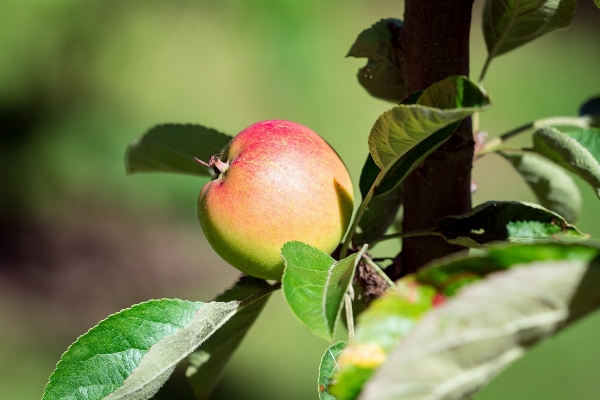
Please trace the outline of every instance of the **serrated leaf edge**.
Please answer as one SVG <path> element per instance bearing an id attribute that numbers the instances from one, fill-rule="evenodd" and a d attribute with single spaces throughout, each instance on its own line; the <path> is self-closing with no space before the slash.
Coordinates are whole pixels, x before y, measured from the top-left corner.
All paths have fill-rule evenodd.
<path id="1" fill-rule="evenodd" d="M 126 312 L 132 309 L 140 306 L 149 304 L 154 303 L 159 303 L 162 301 L 167 300 L 184 303 L 190 302 L 189 303 L 200 304 L 200 309 L 207 303 L 199 302 L 191 302 L 185 300 L 177 299 L 154 299 L 133 305 L 130 307 L 121 310 L 109 315 L 87 331 L 79 336 L 77 338 L 62 354 L 54 370 L 50 376 L 48 382 L 45 387 L 43 395 L 42 400 L 46 397 L 48 387 L 53 377 L 58 370 L 60 365 L 64 364 L 65 362 L 63 358 L 78 342 L 82 338 L 98 328 L 102 324 L 110 319 L 111 319 L 121 313 Z"/>
<path id="2" fill-rule="evenodd" d="M 537 295 L 554 309 L 538 315 L 523 317 L 518 321 L 500 328 L 484 328 L 472 330 L 469 335 L 461 334 L 457 339 L 452 337 L 440 339 L 428 345 L 419 345 L 417 349 L 410 349 L 411 342 L 405 341 L 392 352 L 398 353 L 401 345 L 409 350 L 404 351 L 403 364 L 412 360 L 420 360 L 430 355 L 453 349 L 474 339 L 482 339 L 500 337 L 535 328 L 541 329 L 537 341 L 542 340 L 560 329 L 569 316 L 568 298 L 563 299 L 537 284 L 530 285 L 526 279 L 521 279 L 519 283 L 521 292 L 526 288 L 526 292 Z M 525 351 L 527 343 L 522 340 L 513 348 L 471 370 L 461 373 L 444 383 L 438 385 L 434 383 L 435 389 L 429 390 L 431 385 L 422 386 L 417 383 L 394 388 L 390 388 L 386 391 L 381 389 L 381 383 L 372 383 L 378 379 L 371 380 L 367 395 L 359 397 L 362 399 L 396 399 L 403 395 L 425 393 L 427 397 L 422 396 L 418 398 L 433 400 L 442 399 L 452 391 L 472 382 L 474 377 L 479 385 L 486 382 L 498 373 L 502 368 L 520 357 Z M 516 274 L 523 273 L 527 274 L 540 269 L 557 268 L 573 270 L 570 277 L 577 275 L 574 279 L 580 279 L 588 269 L 588 263 L 580 260 L 557 260 L 517 264 L 507 271 L 493 273 L 487 280 L 466 288 L 470 296 L 480 290 L 482 283 L 487 290 L 490 286 L 502 284 Z M 465 302 L 464 295 L 458 299 L 454 298 L 444 305 L 430 312 L 426 318 L 429 320 L 437 318 L 444 313 L 445 309 L 455 303 Z M 410 335 L 414 336 L 422 332 L 413 330 Z M 566 296 L 572 298 L 573 292 Z M 495 372 L 492 376 L 489 372 Z"/>
<path id="3" fill-rule="evenodd" d="M 352 276 L 350 277 L 348 286 L 345 288 L 344 293 L 352 283 L 356 268 L 360 259 L 368 247 L 366 243 L 359 251 L 348 256 L 341 260 L 336 260 L 329 255 L 328 255 L 333 262 L 327 271 L 326 288 L 328 287 L 329 280 L 330 280 L 333 268 L 341 262 L 351 257 L 356 256 L 355 260 L 352 267 Z M 342 301 L 339 307 L 335 318 L 333 322 L 333 330 L 329 336 L 324 336 L 315 332 L 293 312 L 292 313 L 301 324 L 312 333 L 321 338 L 328 341 L 332 341 L 335 336 L 336 328 L 344 302 Z M 322 302 L 323 306 L 321 315 L 324 320 L 324 326 L 329 326 L 324 310 L 325 310 L 327 289 L 325 290 L 323 296 Z M 285 267 L 281 282 L 284 283 L 284 279 L 287 269 L 287 261 L 281 252 L 281 257 L 284 261 Z M 289 243 L 298 243 L 315 248 L 314 247 L 299 241 L 287 241 L 282 247 Z M 283 291 L 284 295 L 283 297 L 290 310 L 294 309 L 289 303 L 285 295 L 285 287 Z"/>
<path id="4" fill-rule="evenodd" d="M 424 93 L 436 85 L 448 79 L 455 78 L 461 78 L 466 80 L 475 85 L 486 99 L 487 103 L 476 107 L 440 108 L 418 104 L 400 104 L 382 113 L 377 119 L 372 127 L 368 138 L 369 150 L 373 160 L 380 169 L 387 172 L 400 158 L 413 148 L 436 132 L 459 120 L 463 119 L 476 112 L 484 111 L 492 105 L 491 99 L 485 89 L 477 83 L 464 76 L 454 76 L 435 83 L 423 92 Z M 383 162 L 377 151 L 377 147 L 375 144 L 374 131 L 386 114 L 392 114 L 394 110 L 405 109 L 413 116 L 420 111 L 426 114 L 433 114 L 440 118 L 448 118 L 443 125 L 438 126 L 432 131 L 419 140 L 411 147 L 400 153 L 393 151 L 394 157 L 386 163 Z M 390 149 L 392 148 L 389 144 L 389 135 L 376 135 L 385 140 Z M 396 123 L 395 119 L 389 118 Z"/>
<path id="5" fill-rule="evenodd" d="M 166 337 L 154 344 L 144 356 L 138 365 L 126 379 L 120 387 L 105 398 L 105 400 L 132 399 L 147 399 L 151 397 L 140 397 L 140 393 L 143 395 L 148 394 L 151 396 L 157 392 L 147 392 L 152 388 L 148 383 L 164 377 L 168 377 L 178 363 L 190 354 L 233 316 L 237 312 L 240 301 L 231 301 L 229 302 L 213 302 L 205 303 L 197 312 L 195 317 L 190 323 L 175 334 Z M 144 371 L 148 364 L 151 366 L 155 364 L 150 357 L 164 348 L 168 350 L 173 348 L 174 337 L 178 337 L 177 341 L 187 340 L 184 344 L 187 350 L 172 358 L 161 368 L 157 372 L 151 380 L 142 380 L 137 382 L 140 371 Z M 225 313 L 217 324 L 207 323 L 207 315 L 223 306 Z M 210 328 L 207 332 L 203 329 L 210 324 Z M 156 389 L 156 391 L 164 384 L 164 380 Z"/>

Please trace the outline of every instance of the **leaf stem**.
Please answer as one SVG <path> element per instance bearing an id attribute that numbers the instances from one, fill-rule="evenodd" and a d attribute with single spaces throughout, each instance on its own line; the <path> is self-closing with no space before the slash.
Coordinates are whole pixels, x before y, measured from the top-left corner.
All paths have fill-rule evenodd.
<path id="1" fill-rule="evenodd" d="M 281 282 L 277 282 L 272 285 L 261 290 L 251 295 L 240 302 L 239 309 L 245 307 L 281 288 L 282 284 Z"/>
<path id="2" fill-rule="evenodd" d="M 363 258 L 367 264 L 375 270 L 388 284 L 392 289 L 397 290 L 397 286 L 395 284 L 379 266 L 379 265 L 374 262 L 368 255 L 364 254 L 363 253 Z"/>
<path id="3" fill-rule="evenodd" d="M 583 116 L 579 117 L 552 117 L 541 119 L 522 125 L 500 135 L 486 144 L 483 149 L 476 153 L 476 156 L 480 156 L 492 152 L 498 151 L 502 143 L 519 134 L 532 129 L 539 129 L 544 127 L 557 126 L 569 126 L 583 128 L 581 129 L 589 128 L 592 121 L 591 116 Z"/>
<path id="4" fill-rule="evenodd" d="M 372 198 L 378 186 L 383 179 L 388 169 L 382 169 L 379 173 L 361 204 L 356 214 L 352 225 L 342 246 L 340 253 L 340 260 L 346 257 L 349 247 L 359 223 L 366 210 L 368 205 Z"/>
<path id="5" fill-rule="evenodd" d="M 440 236 L 442 235 L 434 229 L 436 228 L 429 228 L 427 229 L 420 230 L 405 232 L 401 232 L 393 234 L 385 235 L 382 236 L 370 244 L 370 247 L 372 247 L 376 244 L 383 241 L 396 238 L 404 238 L 413 237 L 433 235 Z"/>
<path id="6" fill-rule="evenodd" d="M 353 318 L 352 299 L 350 293 L 345 293 L 344 297 L 346 316 L 347 327 L 348 333 L 348 341 L 349 343 L 353 342 L 354 338 L 354 322 Z"/>
<path id="7" fill-rule="evenodd" d="M 489 66 L 492 59 L 492 58 L 489 54 L 488 57 L 487 57 L 481 72 L 478 81 L 478 83 L 481 83 L 483 80 Z"/>

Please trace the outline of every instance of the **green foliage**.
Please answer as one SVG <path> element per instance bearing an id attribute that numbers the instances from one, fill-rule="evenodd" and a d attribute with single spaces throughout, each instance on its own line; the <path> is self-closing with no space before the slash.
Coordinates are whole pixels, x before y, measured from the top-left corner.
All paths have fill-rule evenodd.
<path id="1" fill-rule="evenodd" d="M 326 352 L 324 353 L 319 366 L 318 390 L 319 396 L 319 400 L 336 400 L 336 397 L 329 393 L 329 388 L 333 381 L 334 374 L 338 368 L 336 360 L 341 352 L 346 346 L 346 342 L 341 341 L 333 344 L 327 348 Z"/>
<path id="2" fill-rule="evenodd" d="M 410 150 L 441 129 L 470 115 L 475 112 L 483 110 L 490 106 L 490 101 L 485 91 L 476 84 L 465 77 L 450 77 L 431 86 L 422 93 L 415 105 L 398 105 L 380 116 L 371 130 L 369 137 L 369 149 L 375 163 L 380 169 L 388 171 L 402 156 L 407 156 Z M 445 139 L 431 148 L 423 151 L 418 160 L 422 160 L 450 136 L 450 132 Z M 418 162 L 414 162 L 407 170 L 411 171 Z"/>
<path id="3" fill-rule="evenodd" d="M 357 76 L 360 84 L 373 96 L 385 100 L 396 102 L 400 102 L 407 93 L 401 68 L 398 59 L 397 51 L 398 47 L 397 42 L 398 34 L 402 28 L 402 21 L 395 19 L 383 19 L 361 33 L 349 51 L 346 57 L 368 58 L 367 65 L 359 70 Z"/>
<path id="4" fill-rule="evenodd" d="M 153 300 L 132 307 L 110 316 L 77 340 L 63 355 L 51 377 L 44 394 L 43 400 L 70 398 L 100 399 L 109 398 L 138 399 L 149 398 L 161 387 L 178 363 L 228 319 L 237 310 L 238 302 L 220 303 L 195 303 L 179 300 Z"/>
<path id="5" fill-rule="evenodd" d="M 345 255 L 356 230 L 373 196 L 385 194 L 394 188 L 430 154 L 448 140 L 462 119 L 478 111 L 484 110 L 491 105 L 489 98 L 483 89 L 465 77 L 454 75 L 432 85 L 421 93 L 415 92 L 405 101 L 412 104 L 401 104 L 382 114 L 377 120 L 371 130 L 368 141 L 370 153 L 375 166 L 367 159 L 361 178 L 361 190 L 371 183 L 368 193 L 363 195 L 363 201 L 341 249 L 341 256 Z M 376 168 L 380 169 L 372 183 L 371 180 L 375 174 Z"/>
<path id="6" fill-rule="evenodd" d="M 598 197 L 600 197 L 600 129 L 594 128 L 585 129 L 568 132 L 562 132 L 554 128 L 549 127 L 540 129 L 534 133 L 533 137 L 534 151 L 542 155 L 581 177 L 594 188 Z"/>
<path id="7" fill-rule="evenodd" d="M 499 241 L 506 241 L 518 243 L 530 243 L 554 241 L 580 241 L 589 238 L 571 225 L 561 216 L 535 204 L 512 201 L 508 202 L 490 201 L 473 208 L 469 213 L 463 215 L 443 217 L 436 222 L 435 230 L 440 233 L 448 242 L 468 247 L 477 247 Z"/>
<path id="8" fill-rule="evenodd" d="M 417 281 L 431 285 L 448 297 L 455 295 L 459 289 L 465 285 L 479 280 L 491 273 L 505 270 L 512 267 L 537 261 L 575 260 L 589 262 L 595 258 L 600 253 L 598 248 L 579 244 L 548 243 L 532 245 L 520 244 L 508 244 L 492 246 L 481 250 L 478 254 L 474 255 L 464 252 L 434 261 L 417 272 Z"/>
<path id="9" fill-rule="evenodd" d="M 486 0 L 483 12 L 483 30 L 488 51 L 488 57 L 481 75 L 482 79 L 490 62 L 495 57 L 508 52 L 541 36 L 554 30 L 568 27 L 573 18 L 577 2 L 576 0 L 532 0 L 524 1 L 502 0 Z"/>
<path id="10" fill-rule="evenodd" d="M 294 315 L 314 334 L 326 340 L 332 340 L 341 309 L 344 296 L 352 282 L 356 266 L 366 248 L 341 260 L 337 261 L 324 252 L 304 243 L 294 241 L 285 243 L 281 251 L 285 266 L 282 282 L 284 297 Z"/>
<path id="11" fill-rule="evenodd" d="M 545 159 L 529 153 L 514 153 L 500 152 L 501 155 L 509 161 L 533 191 L 542 206 L 564 217 L 569 222 L 575 222 L 579 217 L 581 209 L 581 195 L 579 189 L 569 174 L 564 169 Z"/>
<path id="12" fill-rule="evenodd" d="M 367 197 L 369 191 L 377 179 L 381 171 L 370 154 L 369 154 L 361 172 L 359 183 L 359 187 L 363 200 Z M 377 191 L 374 194 L 374 196 L 381 196 L 392 190 L 403 179 L 402 170 L 401 170 L 396 173 L 388 173 L 378 185 Z M 423 93 L 423 91 L 416 91 L 402 100 L 401 105 L 412 105 L 416 103 Z M 395 168 L 401 164 L 399 163 L 391 170 L 396 172 L 397 168 Z M 455 127 L 449 128 L 453 131 Z M 427 146 L 423 146 L 426 151 Z"/>
<path id="13" fill-rule="evenodd" d="M 388 358 L 362 390 L 361 399 L 430 399 L 462 399 L 475 393 L 478 389 L 507 365 L 522 356 L 530 347 L 598 307 L 600 303 L 600 293 L 596 289 L 600 283 L 600 265 L 598 261 L 562 260 L 534 262 L 526 266 L 495 274 L 487 279 L 464 288 L 444 306 L 431 311 L 391 353 Z"/>
<path id="14" fill-rule="evenodd" d="M 128 173 L 147 172 L 171 172 L 205 176 L 212 176 L 210 170 L 196 161 L 195 157 L 208 163 L 210 156 L 221 152 L 233 138 L 215 130 L 198 125 L 184 124 L 165 124 L 155 126 L 129 145 L 126 157 L 126 167 Z"/>
<path id="15" fill-rule="evenodd" d="M 389 291 L 383 296 L 372 303 L 358 318 L 355 340 L 346 347 L 337 359 L 339 370 L 334 376 L 335 382 L 329 391 L 339 400 L 350 400 L 356 398 L 365 382 L 370 378 L 373 373 L 385 360 L 387 354 L 410 332 L 421 317 L 431 310 L 436 292 L 431 286 L 419 284 L 409 277 L 397 282 L 397 290 Z"/>
<path id="16" fill-rule="evenodd" d="M 265 296 L 243 308 L 234 315 L 196 350 L 188 356 L 188 367 L 185 373 L 198 400 L 208 399 L 217 383 L 228 361 L 262 311 L 269 297 Z M 242 301 L 255 294 L 271 287 L 266 281 L 244 275 L 234 286 L 215 298 L 214 302 Z"/>
<path id="17" fill-rule="evenodd" d="M 361 173 L 359 185 L 363 200 L 340 252 L 340 260 L 297 240 L 285 243 L 280 252 L 286 266 L 281 285 L 290 311 L 315 335 L 331 342 L 345 299 L 350 341 L 334 343 L 323 355 L 319 370 L 319 398 L 324 400 L 395 399 L 459 400 L 474 394 L 477 389 L 530 347 L 600 306 L 600 264 L 597 248 L 575 243 L 589 238 L 568 222 L 578 219 L 582 199 L 568 169 L 592 185 L 600 198 L 600 128 L 600 104 L 596 96 L 580 108 L 581 116 L 570 120 L 583 129 L 563 132 L 545 125 L 558 125 L 558 119 L 538 120 L 523 129 L 537 129 L 533 137 L 533 150 L 545 158 L 526 152 L 497 151 L 512 164 L 534 192 L 542 206 L 514 201 L 489 201 L 464 214 L 444 216 L 431 229 L 402 235 L 438 234 L 450 243 L 483 249 L 477 255 L 460 254 L 435 261 L 394 284 L 380 271 L 394 289 L 386 292 L 360 314 L 354 337 L 351 305 L 356 267 L 363 259 L 378 268 L 366 253 L 368 245 L 381 239 L 396 218 L 402 203 L 404 178 L 450 138 L 463 119 L 491 107 L 491 100 L 483 88 L 465 76 L 449 77 L 407 97 L 398 41 L 403 29 L 401 20 L 385 19 L 361 33 L 347 55 L 369 59 L 358 75 L 359 83 L 374 97 L 401 103 L 378 117 L 368 137 L 369 155 Z M 173 300 L 149 301 L 111 316 L 76 341 L 62 357 L 47 386 L 44 398 L 147 399 L 154 395 L 182 359 L 188 357 L 187 375 L 198 399 L 208 399 L 227 362 L 264 307 L 270 293 L 280 286 L 247 276 L 209 304 Z M 126 162 L 127 172 L 171 172 L 212 177 L 210 169 L 197 162 L 222 151 L 233 138 L 220 132 L 197 125 L 166 124 L 151 129 L 128 146 Z M 482 77 L 492 59 L 551 31 L 568 26 L 573 17 L 576 0 L 485 1 L 483 27 L 488 53 Z M 523 130 L 519 128 L 497 140 L 501 141 Z M 518 245 L 489 246 L 499 242 L 512 242 Z M 360 251 L 350 246 L 362 244 Z M 367 283 L 375 286 L 372 275 Z M 349 249 L 355 253 L 344 257 Z"/>

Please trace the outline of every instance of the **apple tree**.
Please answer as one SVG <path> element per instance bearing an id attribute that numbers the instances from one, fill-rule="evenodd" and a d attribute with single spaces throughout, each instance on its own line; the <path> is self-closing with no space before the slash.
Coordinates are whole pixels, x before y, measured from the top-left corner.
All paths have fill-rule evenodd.
<path id="1" fill-rule="evenodd" d="M 150 300 L 109 316 L 74 342 L 61 358 L 47 384 L 43 399 L 149 399 L 159 390 L 179 363 L 187 361 L 187 377 L 198 399 L 208 399 L 225 366 L 273 292 L 280 290 L 295 317 L 313 334 L 331 342 L 340 319 L 348 329 L 347 341 L 332 343 L 315 369 L 315 397 L 328 400 L 413 399 L 445 400 L 470 398 L 500 371 L 532 347 L 600 306 L 600 245 L 573 225 L 580 213 L 581 199 L 573 175 L 590 184 L 600 198 L 600 97 L 582 98 L 578 116 L 547 116 L 488 140 L 476 116 L 493 105 L 482 84 L 486 74 L 494 74 L 494 59 L 545 34 L 570 25 L 577 0 L 486 0 L 483 9 L 483 28 L 488 54 L 477 81 L 469 77 L 469 39 L 473 0 L 406 0 L 403 20 L 392 18 L 381 20 L 359 33 L 347 56 L 367 59 L 356 77 L 368 94 L 395 104 L 380 115 L 364 138 L 370 152 L 356 186 L 361 196 L 353 216 L 351 192 L 342 205 L 317 193 L 332 183 L 337 156 L 319 164 L 323 178 L 292 192 L 302 178 L 289 172 L 303 169 L 302 158 L 311 155 L 320 137 L 303 141 L 292 154 L 265 139 L 271 131 L 254 134 L 258 151 L 251 161 L 263 169 L 235 172 L 226 155 L 240 151 L 240 139 L 201 125 L 158 124 L 129 145 L 126 160 L 127 173 L 166 172 L 212 177 L 215 186 L 230 177 L 231 191 L 219 198 L 220 210 L 202 193 L 198 215 L 213 246 L 229 263 L 248 274 L 209 303 L 172 299 Z M 472 207 L 472 164 L 492 153 L 500 155 L 518 172 L 537 197 L 538 204 L 514 201 L 490 201 Z M 379 242 L 401 237 L 402 252 L 376 258 L 370 252 Z M 319 220 L 308 218 L 321 210 L 336 216 L 335 229 L 325 231 Z M 277 208 L 275 225 L 268 225 L 249 204 L 258 204 L 264 209 Z M 509 139 L 524 132 L 533 132 L 531 144 L 524 148 L 510 146 Z M 324 233 L 326 246 L 307 243 Z M 402 231 L 390 234 L 388 228 L 400 220 Z M 262 192 L 248 187 L 261 177 Z M 290 136 L 275 137 L 289 147 Z M 258 264 L 271 266 L 269 271 L 253 269 Z M 276 250 L 261 251 L 267 241 Z M 278 229 L 287 222 L 294 230 Z M 310 220 L 310 229 L 298 224 Z M 280 159 L 291 168 L 283 171 Z M 249 196 L 249 203 L 243 203 L 240 196 Z"/>

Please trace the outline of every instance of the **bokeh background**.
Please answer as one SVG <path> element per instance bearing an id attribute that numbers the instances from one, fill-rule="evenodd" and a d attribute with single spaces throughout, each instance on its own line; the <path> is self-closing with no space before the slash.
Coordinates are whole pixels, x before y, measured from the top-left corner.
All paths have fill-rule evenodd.
<path id="1" fill-rule="evenodd" d="M 46 381 L 63 351 L 80 335 L 111 313 L 151 298 L 171 297 L 207 301 L 231 284 L 239 274 L 211 252 L 196 221 L 196 201 L 203 179 L 165 174 L 125 175 L 123 159 L 127 144 L 155 124 L 166 122 L 199 123 L 233 135 L 256 121 L 275 118 L 297 121 L 322 134 L 340 154 L 356 182 L 367 153 L 366 138 L 376 117 L 393 104 L 373 99 L 357 84 L 356 71 L 365 61 L 343 57 L 358 33 L 383 17 L 403 17 L 402 1 L 281 0 L 277 1 L 63 1 L 4 1 L 0 3 L 0 399 L 25 400 L 41 398 Z M 600 13 L 591 0 L 580 0 L 574 24 L 567 30 L 552 33 L 494 61 L 484 82 L 496 105 L 481 115 L 481 127 L 493 136 L 537 118 L 558 115 L 575 115 L 582 101 L 600 92 Z M 232 360 L 213 399 L 315 399 L 318 364 L 327 344 L 308 333 L 287 310 L 280 293 L 276 293 Z M 499 376 L 477 396 L 477 400 L 524 399 L 598 399 L 600 391 L 600 314 L 595 314 L 540 346 Z M 491 154 L 477 163 L 473 172 L 479 188 L 474 198 L 475 204 L 488 200 L 535 200 L 508 163 Z M 584 212 L 577 226 L 600 238 L 600 203 L 590 188 L 578 181 L 584 197 Z M 486 54 L 480 26 L 481 1 L 477 0 L 472 31 L 472 75 L 478 76 Z M 156 398 L 189 399 L 191 392 L 180 389 L 180 370 Z M 396 252 L 400 243 L 388 243 L 377 250 L 380 254 Z M 528 134 L 514 143 L 527 145 Z"/>

